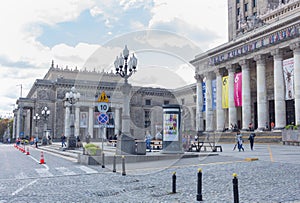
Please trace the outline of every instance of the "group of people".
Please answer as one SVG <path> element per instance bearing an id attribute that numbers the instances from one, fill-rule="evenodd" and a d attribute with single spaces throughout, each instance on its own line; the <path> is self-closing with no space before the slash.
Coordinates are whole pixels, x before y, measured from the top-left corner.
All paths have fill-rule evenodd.
<path id="1" fill-rule="evenodd" d="M 238 130 L 236 134 L 236 142 L 234 146 L 233 151 L 238 147 L 238 150 L 241 151 L 241 150 L 244 151 L 243 142 L 242 134 L 241 134 L 239 130 Z M 250 145 L 250 149 L 253 150 L 254 144 L 254 139 L 256 135 L 254 132 L 253 124 L 251 123 L 249 123 L 249 128 L 250 134 L 248 138 Z"/>

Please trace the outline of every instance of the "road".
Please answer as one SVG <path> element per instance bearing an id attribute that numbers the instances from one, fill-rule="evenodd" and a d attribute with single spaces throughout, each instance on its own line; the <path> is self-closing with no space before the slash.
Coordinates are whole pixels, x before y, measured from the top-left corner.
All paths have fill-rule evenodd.
<path id="1" fill-rule="evenodd" d="M 296 146 L 268 145 L 255 145 L 254 151 L 250 151 L 246 145 L 245 152 L 232 151 L 233 144 L 224 144 L 222 153 L 217 156 L 202 156 L 198 158 L 189 158 L 173 160 L 126 164 L 126 176 L 121 176 L 121 166 L 117 167 L 118 173 L 112 173 L 110 165 L 103 168 L 99 166 L 81 166 L 72 159 L 62 156 L 44 152 L 44 157 L 46 164 L 39 165 L 41 150 L 30 147 L 30 155 L 25 155 L 10 145 L 0 145 L 0 172 L 0 202 L 89 202 L 196 202 L 197 174 L 198 169 L 202 167 L 203 175 L 203 199 L 207 202 L 233 202 L 232 187 L 232 173 L 237 173 L 239 180 L 240 202 L 300 202 L 300 148 Z M 177 194 L 171 194 L 171 178 L 174 171 L 177 176 Z M 258 161 L 245 161 L 245 158 L 258 158 Z"/>

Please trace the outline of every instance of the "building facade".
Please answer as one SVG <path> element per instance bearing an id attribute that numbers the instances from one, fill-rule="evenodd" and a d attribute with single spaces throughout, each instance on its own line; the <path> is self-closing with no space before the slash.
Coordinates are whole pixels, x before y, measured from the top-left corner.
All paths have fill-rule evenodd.
<path id="1" fill-rule="evenodd" d="M 18 108 L 14 110 L 14 117 L 13 138 L 22 137 L 33 137 L 37 136 L 41 139 L 45 134 L 49 135 L 54 139 L 60 139 L 62 134 L 70 137 L 71 114 L 74 113 L 74 135 L 83 138 L 89 134 L 91 138 L 96 140 L 103 137 L 97 118 L 99 114 L 97 107 L 97 100 L 100 94 L 104 91 L 109 99 L 109 122 L 104 131 L 105 138 L 109 139 L 121 133 L 122 125 L 123 97 L 121 87 L 124 83 L 123 79 L 116 74 L 112 73 L 83 70 L 54 67 L 53 61 L 51 67 L 43 79 L 36 80 L 26 98 L 19 98 L 17 101 Z M 183 123 L 183 130 L 188 131 L 195 128 L 196 123 L 192 121 L 196 111 L 195 100 L 195 85 L 191 85 L 175 90 L 170 90 L 159 88 L 133 86 L 130 93 L 130 134 L 136 139 L 144 139 L 147 132 L 154 136 L 162 131 L 162 105 L 167 104 L 182 104 L 183 108 L 182 112 L 185 118 L 189 119 Z M 81 96 L 78 102 L 72 106 L 65 100 L 66 93 L 70 92 L 73 85 Z M 41 113 L 44 107 L 48 108 L 50 112 L 49 117 L 43 117 Z M 36 118 L 38 113 L 39 119 Z"/>
<path id="2" fill-rule="evenodd" d="M 274 126 L 275 129 L 282 129 L 288 124 L 293 124 L 300 125 L 300 34 L 300 0 L 281 1 L 239 0 L 228 0 L 228 18 L 229 42 L 196 56 L 191 62 L 196 68 L 197 91 L 196 130 L 200 131 L 204 130 L 209 132 L 214 131 L 222 131 L 236 124 L 241 129 L 248 129 L 249 124 L 253 122 L 255 129 L 261 130 L 268 129 Z M 205 81 L 206 90 L 205 95 L 202 95 L 203 81 Z M 206 108 L 205 113 L 202 107 L 204 102 L 203 98 L 206 98 L 205 104 Z M 216 86 L 211 85 L 213 80 Z M 215 94 L 215 98 L 211 96 Z"/>

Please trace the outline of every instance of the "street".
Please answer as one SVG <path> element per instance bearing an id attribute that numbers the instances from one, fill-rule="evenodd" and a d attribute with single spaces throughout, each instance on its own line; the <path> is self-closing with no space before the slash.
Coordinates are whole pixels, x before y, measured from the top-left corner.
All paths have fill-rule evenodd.
<path id="1" fill-rule="evenodd" d="M 113 173 L 110 165 L 103 168 L 99 166 L 88 166 L 80 165 L 72 159 L 44 152 L 45 164 L 39 164 L 41 151 L 30 146 L 30 155 L 26 155 L 10 145 L 0 145 L 1 160 L 0 187 L 0 202 L 123 202 L 196 202 L 197 189 L 197 172 L 200 167 L 203 172 L 203 198 L 205 202 L 233 202 L 232 185 L 232 174 L 237 172 L 239 181 L 239 190 L 240 202 L 300 202 L 300 154 L 299 147 L 295 146 L 269 145 L 255 145 L 255 150 L 250 152 L 246 145 L 245 152 L 232 151 L 233 144 L 223 144 L 223 151 L 213 156 L 203 156 L 196 158 L 187 158 L 176 160 L 158 161 L 126 164 L 126 176 L 121 175 L 121 168 L 117 165 L 117 173 Z M 171 194 L 172 183 L 171 178 L 174 171 L 177 176 L 177 194 Z M 245 161 L 245 158 L 258 158 L 258 161 Z"/>

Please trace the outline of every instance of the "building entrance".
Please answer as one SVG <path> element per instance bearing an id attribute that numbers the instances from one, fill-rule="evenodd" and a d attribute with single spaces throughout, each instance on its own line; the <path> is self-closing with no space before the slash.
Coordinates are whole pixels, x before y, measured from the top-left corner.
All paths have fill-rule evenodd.
<path id="1" fill-rule="evenodd" d="M 286 100 L 286 124 L 295 124 L 295 107 L 294 100 Z"/>

